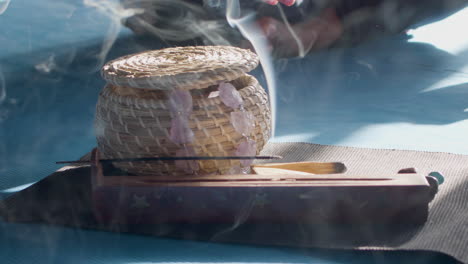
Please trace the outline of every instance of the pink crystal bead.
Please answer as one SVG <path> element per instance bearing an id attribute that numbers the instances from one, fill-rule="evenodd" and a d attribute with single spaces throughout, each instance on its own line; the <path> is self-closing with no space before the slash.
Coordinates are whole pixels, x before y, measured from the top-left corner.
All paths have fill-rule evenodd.
<path id="1" fill-rule="evenodd" d="M 194 138 L 194 134 L 193 132 L 189 127 L 189 123 L 188 119 L 184 116 L 176 116 L 172 119 L 171 124 L 170 135 L 170 140 L 174 143 L 179 144 L 183 144 L 192 142 Z"/>
<path id="2" fill-rule="evenodd" d="M 254 118 L 254 116 L 248 111 L 235 111 L 230 114 L 231 119 L 231 123 L 236 131 L 237 132 L 244 136 L 246 136 L 250 135 L 255 125 Z"/>
<path id="3" fill-rule="evenodd" d="M 220 83 L 219 88 L 218 86 L 219 91 L 219 95 L 222 102 L 227 106 L 231 108 L 236 109 L 240 107 L 243 103 L 243 100 L 240 94 L 232 84 L 228 83 Z"/>
<path id="4" fill-rule="evenodd" d="M 176 161 L 175 162 L 175 166 L 185 172 L 191 174 L 199 170 L 199 165 L 197 161 L 193 160 L 178 160 Z M 196 156 L 194 149 L 191 147 L 187 147 L 176 151 L 175 157 L 181 157 Z"/>
<path id="5" fill-rule="evenodd" d="M 170 95 L 168 102 L 170 111 L 175 114 L 181 114 L 179 115 L 189 116 L 193 110 L 193 106 L 192 97 L 189 91 L 181 90 L 173 90 Z"/>
<path id="6" fill-rule="evenodd" d="M 256 155 L 256 143 L 255 141 L 250 139 L 246 139 L 246 140 L 242 142 L 239 144 L 235 153 L 238 156 L 252 156 Z M 241 165 L 245 167 L 247 167 L 251 165 L 253 161 L 254 160 L 241 160 Z"/>

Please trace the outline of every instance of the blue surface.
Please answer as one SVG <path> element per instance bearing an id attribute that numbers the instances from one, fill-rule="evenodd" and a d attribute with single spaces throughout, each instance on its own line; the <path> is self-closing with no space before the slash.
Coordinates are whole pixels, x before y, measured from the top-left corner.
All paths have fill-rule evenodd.
<path id="1" fill-rule="evenodd" d="M 440 43 L 440 33 L 433 33 L 426 42 L 434 41 L 434 45 L 416 42 L 403 35 L 379 40 L 350 49 L 338 49 L 317 53 L 300 60 L 281 60 L 276 62 L 278 81 L 278 115 L 275 141 L 302 141 L 326 144 L 379 148 L 395 148 L 450 152 L 468 154 L 468 146 L 464 144 L 468 125 L 468 50 L 464 43 L 465 37 L 455 28 L 466 24 L 452 18 L 448 26 L 456 35 L 441 38 L 451 39 L 452 47 Z M 75 159 L 95 146 L 92 123 L 97 96 L 103 83 L 97 71 L 102 60 L 99 55 L 106 40 L 112 40 L 113 32 L 119 32 L 118 39 L 106 59 L 142 50 L 145 46 L 158 47 L 157 43 L 135 38 L 125 29 L 118 30 L 108 17 L 91 6 L 78 1 L 40 1 L 24 0 L 11 2 L 8 8 L 0 17 L 0 139 L 0 197 L 10 194 L 16 187 L 35 182 L 58 168 L 53 161 Z M 0 263 L 160 263 L 164 262 L 219 263 L 231 262 L 264 263 L 442 263 L 452 263 L 451 259 L 440 254 L 407 252 L 361 252 L 252 247 L 181 241 L 35 225 L 6 224 L 0 222 Z M 262 81 L 261 70 L 256 70 L 257 77 Z"/>

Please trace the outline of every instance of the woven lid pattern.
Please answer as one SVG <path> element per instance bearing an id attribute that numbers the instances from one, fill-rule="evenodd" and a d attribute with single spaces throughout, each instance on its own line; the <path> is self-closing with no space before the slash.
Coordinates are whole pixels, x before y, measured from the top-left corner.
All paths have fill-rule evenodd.
<path id="1" fill-rule="evenodd" d="M 109 62 L 102 68 L 102 76 L 109 83 L 119 86 L 124 86 L 136 88 L 164 90 L 179 89 L 198 89 L 217 84 L 222 81 L 231 81 L 237 79 L 258 66 L 259 61 L 257 55 L 248 50 L 229 46 L 193 46 L 189 47 L 176 47 L 144 52 L 126 56 L 117 59 Z"/>

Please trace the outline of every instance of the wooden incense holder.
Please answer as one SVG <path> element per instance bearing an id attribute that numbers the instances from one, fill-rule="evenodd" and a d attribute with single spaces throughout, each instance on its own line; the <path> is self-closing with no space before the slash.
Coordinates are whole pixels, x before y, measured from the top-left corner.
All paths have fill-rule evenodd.
<path id="1" fill-rule="evenodd" d="M 171 224 L 176 223 L 231 224 L 239 222 L 246 223 L 280 223 L 293 224 L 297 223 L 318 224 L 422 224 L 427 220 L 429 203 L 437 192 L 438 184 L 434 178 L 404 170 L 387 175 L 350 175 L 341 173 L 346 169 L 342 163 L 300 163 L 301 173 L 295 173 L 291 168 L 291 164 L 275 164 L 269 167 L 279 169 L 276 173 L 265 175 L 223 175 L 179 177 L 162 176 L 108 175 L 113 171 L 103 167 L 99 161 L 100 151 L 93 149 L 91 162 L 94 210 L 99 221 L 106 223 L 133 225 Z M 322 174 L 304 174 L 304 166 L 308 172 L 314 171 Z M 268 168 L 268 164 L 264 164 L 257 167 Z"/>

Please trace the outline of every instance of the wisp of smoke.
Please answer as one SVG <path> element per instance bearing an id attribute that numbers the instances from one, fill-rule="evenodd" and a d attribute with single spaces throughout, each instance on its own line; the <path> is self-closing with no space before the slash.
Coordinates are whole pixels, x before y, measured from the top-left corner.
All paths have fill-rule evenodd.
<path id="1" fill-rule="evenodd" d="M 226 19 L 230 25 L 237 28 L 246 39 L 250 41 L 255 51 L 259 57 L 265 76 L 267 83 L 270 102 L 270 106 L 272 114 L 272 137 L 275 133 L 276 117 L 276 90 L 275 73 L 268 45 L 268 41 L 263 32 L 255 21 L 254 18 L 254 14 L 249 14 L 242 17 L 240 7 L 238 0 L 227 0 Z"/>
<path id="2" fill-rule="evenodd" d="M 307 47 L 305 47 L 299 37 L 293 29 L 289 22 L 281 5 L 278 5 L 279 12 L 284 23 L 287 29 L 293 38 L 298 48 L 298 57 L 300 58 L 304 58 L 306 54 L 310 51 L 313 46 L 313 43 Z"/>
<path id="3" fill-rule="evenodd" d="M 247 200 L 235 217 L 233 224 L 229 227 L 213 235 L 211 239 L 213 241 L 217 241 L 218 239 L 222 239 L 222 236 L 228 234 L 233 231 L 246 221 L 247 219 L 250 215 L 255 204 L 256 199 L 258 195 L 258 193 L 256 193 L 247 199 Z"/>
<path id="4" fill-rule="evenodd" d="M 217 18 L 203 7 L 183 0 L 123 0 L 123 5 L 127 8 L 133 8 L 144 10 L 141 14 L 126 19 L 125 24 L 136 32 L 149 33 L 163 40 L 179 42 L 201 38 L 205 44 L 216 45 L 232 45 L 231 37 L 235 38 L 235 34 L 233 30 L 230 31 L 225 20 Z M 245 39 L 249 40 L 259 57 L 267 82 L 272 113 L 272 137 L 274 134 L 276 111 L 276 92 L 274 72 L 271 56 L 268 46 L 268 42 L 263 32 L 255 21 L 255 15 L 252 13 L 241 17 L 240 3 L 236 0 L 226 0 L 226 19 L 230 26 L 238 29 Z"/>
<path id="5" fill-rule="evenodd" d="M 0 123 L 4 120 L 3 116 L 7 114 L 8 112 L 5 108 L 4 104 L 3 104 L 7 96 L 6 85 L 4 75 L 2 70 L 0 67 Z M 0 141 L 0 172 L 1 172 L 6 168 L 7 168 L 6 164 L 7 162 L 6 158 L 7 156 L 6 145 L 5 141 Z M 0 135 L 4 132 L 0 129 Z"/>
<path id="6" fill-rule="evenodd" d="M 239 30 L 246 39 L 250 41 L 256 52 L 259 57 L 267 82 L 272 113 L 272 137 L 274 134 L 276 111 L 276 95 L 275 78 L 273 65 L 268 47 L 268 43 L 262 31 L 254 20 L 254 14 L 251 14 L 241 17 L 241 12 L 238 0 L 227 0 L 226 18 L 229 24 Z M 257 194 L 250 198 L 238 214 L 233 224 L 228 228 L 219 232 L 212 237 L 212 240 L 215 240 L 237 228 L 247 220 L 253 208 Z"/>
<path id="7" fill-rule="evenodd" d="M 206 44 L 225 45 L 231 44 L 227 39 L 226 35 L 230 34 L 226 30 L 225 22 L 213 16 L 205 9 L 202 6 L 181 0 L 123 0 L 123 5 L 127 7 L 144 9 L 144 13 L 127 19 L 124 23 L 137 32 L 144 32 L 149 33 L 163 40 L 169 41 L 180 42 L 201 38 Z"/>
<path id="8" fill-rule="evenodd" d="M 101 49 L 97 56 L 98 60 L 98 63 L 95 70 L 99 70 L 101 66 L 105 61 L 107 55 L 112 46 L 115 42 L 117 38 L 121 28 L 121 20 L 127 17 L 133 16 L 144 12 L 144 10 L 136 8 L 123 8 L 119 2 L 104 0 L 83 0 L 84 5 L 89 7 L 94 8 L 110 20 L 111 24 L 106 38 L 103 42 Z"/>
<path id="9" fill-rule="evenodd" d="M 2 71 L 0 67 L 0 107 L 5 100 L 7 95 L 6 88 L 6 84 L 3 72 Z"/>
<path id="10" fill-rule="evenodd" d="M 9 5 L 10 1 L 11 0 L 0 0 L 0 15 L 4 13 L 7 9 Z"/>

